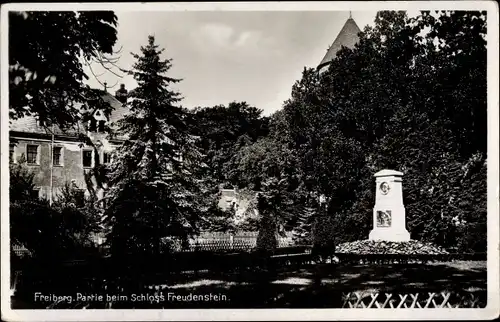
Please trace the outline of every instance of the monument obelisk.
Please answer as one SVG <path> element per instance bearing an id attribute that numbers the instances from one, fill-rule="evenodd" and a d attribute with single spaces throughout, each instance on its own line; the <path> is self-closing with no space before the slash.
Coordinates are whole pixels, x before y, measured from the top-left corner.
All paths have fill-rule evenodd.
<path id="1" fill-rule="evenodd" d="M 406 228 L 405 208 L 403 203 L 402 184 L 402 179 L 403 173 L 398 171 L 386 169 L 378 172 L 374 175 L 376 184 L 376 194 L 375 205 L 373 211 L 373 229 L 369 235 L 369 240 L 402 241 L 410 241 L 410 235 Z"/>

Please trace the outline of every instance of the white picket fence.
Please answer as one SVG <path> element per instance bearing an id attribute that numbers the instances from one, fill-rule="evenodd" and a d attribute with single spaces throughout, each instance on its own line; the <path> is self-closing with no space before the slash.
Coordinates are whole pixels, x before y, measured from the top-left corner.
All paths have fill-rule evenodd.
<path id="1" fill-rule="evenodd" d="M 256 245 L 258 232 L 239 232 L 234 234 L 230 233 L 214 232 L 209 232 L 205 233 L 202 233 L 188 242 L 192 248 L 197 247 L 200 249 L 214 250 L 219 249 L 245 249 L 254 248 Z M 288 233 L 285 237 L 278 237 L 278 247 L 288 247 L 294 245 L 292 234 Z"/>
<path id="2" fill-rule="evenodd" d="M 471 293 L 465 296 L 451 296 L 455 294 L 448 292 L 429 292 L 421 293 L 399 294 L 389 293 L 367 292 L 351 292 L 344 294 L 343 308 L 388 308 L 392 309 L 419 308 L 476 308 L 481 307 L 480 302 L 480 298 Z"/>

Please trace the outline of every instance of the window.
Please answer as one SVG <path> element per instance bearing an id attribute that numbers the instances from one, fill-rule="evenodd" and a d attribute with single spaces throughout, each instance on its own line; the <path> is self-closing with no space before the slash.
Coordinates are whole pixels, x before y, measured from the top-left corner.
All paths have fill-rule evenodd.
<path id="1" fill-rule="evenodd" d="M 61 166 L 62 164 L 62 147 L 53 147 L 53 165 L 56 166 Z"/>
<path id="2" fill-rule="evenodd" d="M 15 155 L 14 154 L 14 144 L 11 144 L 9 147 L 9 161 L 10 163 L 14 163 L 14 159 Z"/>
<path id="3" fill-rule="evenodd" d="M 103 155 L 103 164 L 107 164 L 111 162 L 111 157 L 110 153 L 104 152 Z"/>
<path id="4" fill-rule="evenodd" d="M 27 145 L 27 163 L 30 164 L 37 164 L 38 154 L 38 146 L 36 145 Z"/>
<path id="5" fill-rule="evenodd" d="M 97 121 L 93 118 L 91 118 L 89 122 L 89 124 L 88 131 L 93 132 L 97 131 L 96 130 L 97 125 Z"/>
<path id="6" fill-rule="evenodd" d="M 98 132 L 102 133 L 105 132 L 105 124 L 106 122 L 102 120 L 101 119 L 98 123 Z"/>
<path id="7" fill-rule="evenodd" d="M 86 167 L 92 167 L 92 150 L 84 150 L 83 153 L 83 166 Z"/>

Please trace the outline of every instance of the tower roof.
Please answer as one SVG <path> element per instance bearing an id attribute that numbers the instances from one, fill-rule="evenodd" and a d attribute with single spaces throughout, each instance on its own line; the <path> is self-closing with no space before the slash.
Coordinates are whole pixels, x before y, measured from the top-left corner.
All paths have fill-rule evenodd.
<path id="1" fill-rule="evenodd" d="M 344 46 L 352 49 L 359 40 L 358 34 L 361 30 L 353 19 L 350 16 L 337 36 L 333 43 L 329 48 L 326 54 L 318 66 L 318 70 L 319 69 L 329 64 L 336 56 L 338 51 Z"/>

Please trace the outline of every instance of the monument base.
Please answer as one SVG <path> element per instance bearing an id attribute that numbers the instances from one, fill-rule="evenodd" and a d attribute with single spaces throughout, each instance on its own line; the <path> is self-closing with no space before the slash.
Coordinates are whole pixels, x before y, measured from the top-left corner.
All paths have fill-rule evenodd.
<path id="1" fill-rule="evenodd" d="M 391 230 L 375 229 L 370 232 L 369 236 L 369 240 L 373 240 L 377 241 L 379 240 L 390 241 L 399 242 L 406 241 L 410 241 L 410 234 L 406 229 L 404 230 L 396 230 L 398 231 Z"/>

